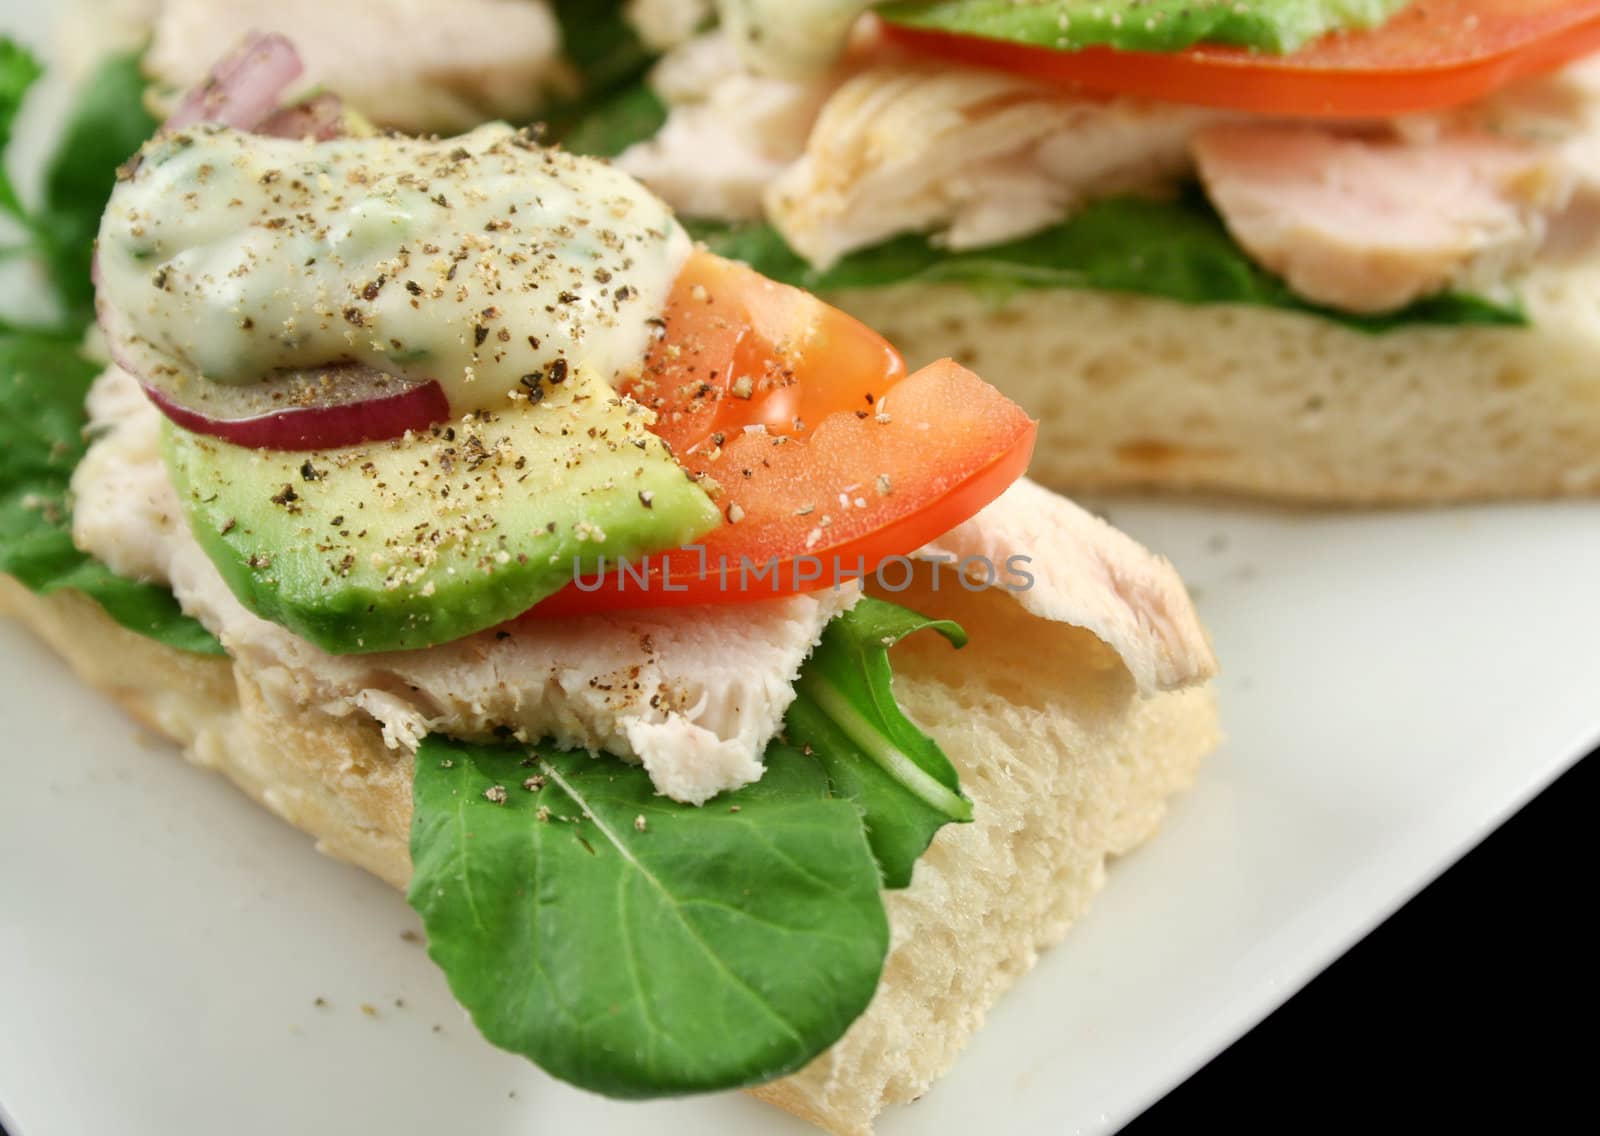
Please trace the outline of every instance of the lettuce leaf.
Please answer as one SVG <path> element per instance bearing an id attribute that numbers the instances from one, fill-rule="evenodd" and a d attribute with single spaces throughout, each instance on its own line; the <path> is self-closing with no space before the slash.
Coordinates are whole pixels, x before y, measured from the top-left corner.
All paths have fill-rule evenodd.
<path id="1" fill-rule="evenodd" d="M 124 54 L 105 60 L 77 93 L 69 119 L 46 168 L 42 204 L 34 219 L 42 252 L 69 323 L 82 326 L 94 319 L 90 265 L 101 216 L 115 184 L 117 168 L 153 134 L 158 124 L 141 102 L 145 85 L 136 54 Z"/>
<path id="2" fill-rule="evenodd" d="M 791 749 L 772 754 L 762 781 L 697 810 L 656 796 L 644 769 L 578 752 L 484 748 L 428 739 L 417 753 L 410 901 L 427 924 L 430 953 L 488 1041 L 531 1058 L 549 1073 L 589 1090 L 627 1099 L 736 1088 L 772 1079 L 798 1068 L 837 1039 L 870 1002 L 888 947 L 888 927 L 874 865 L 856 809 L 830 796 L 822 768 Z"/>
<path id="3" fill-rule="evenodd" d="M 553 0 L 551 7 L 561 30 L 564 56 L 577 78 L 573 89 L 542 112 L 541 121 L 552 141 L 561 141 L 575 152 L 610 157 L 626 148 L 630 141 L 619 141 L 616 123 L 632 121 L 648 122 L 650 96 L 644 83 L 644 74 L 656 55 L 639 37 L 627 17 L 623 0 Z M 666 114 L 662 108 L 655 125 L 631 127 L 653 134 Z"/>
<path id="4" fill-rule="evenodd" d="M 652 138 L 667 121 L 667 107 L 647 84 L 636 83 L 607 96 L 588 108 L 558 137 L 562 146 L 571 152 L 594 157 L 613 158 L 636 143 Z"/>
<path id="5" fill-rule="evenodd" d="M 1094 45 L 1129 51 L 1178 52 L 1199 43 L 1229 44 L 1274 53 L 1291 53 L 1313 39 L 1333 31 L 1376 27 L 1406 5 L 1410 0 L 930 0 L 900 0 L 879 10 L 886 20 L 915 27 L 1071 51 Z"/>
<path id="6" fill-rule="evenodd" d="M 34 591 L 44 595 L 63 589 L 76 590 L 97 601 L 121 625 L 172 647 L 201 654 L 224 655 L 220 642 L 198 622 L 183 614 L 168 588 L 121 578 L 73 545 L 70 529 L 69 479 L 86 448 L 84 398 L 100 367 L 82 356 L 74 340 L 50 332 L 0 331 L 0 573 L 9 574 Z"/>
<path id="7" fill-rule="evenodd" d="M 136 151 L 158 125 L 141 104 L 144 85 L 135 54 L 106 59 L 78 92 L 69 119 L 46 167 L 42 199 L 36 209 L 25 209 L 12 183 L 0 171 L 0 208 L 22 224 L 30 239 L 29 251 L 44 261 L 57 297 L 62 327 L 82 329 L 94 318 L 90 264 L 100 217 L 113 188 L 118 165 Z M 29 89 L 43 72 L 30 52 L 8 39 L 0 39 L 0 155 L 9 144 L 14 120 Z"/>
<path id="8" fill-rule="evenodd" d="M 689 231 L 717 254 L 745 262 L 771 278 L 820 293 L 910 283 L 960 283 L 992 294 L 998 302 L 1019 291 L 1046 288 L 1078 288 L 1156 296 L 1191 304 L 1236 303 L 1314 314 L 1363 332 L 1378 333 L 1417 324 L 1526 326 L 1526 313 L 1513 304 L 1465 294 L 1445 293 L 1388 314 L 1358 315 L 1312 304 L 1296 296 L 1282 280 L 1258 266 L 1240 249 L 1197 187 L 1169 200 L 1125 196 L 1092 203 L 1060 225 L 997 246 L 957 252 L 933 246 L 925 236 L 906 235 L 847 256 L 831 269 L 816 270 L 789 248 L 775 228 L 763 223 L 688 222 Z"/>
<path id="9" fill-rule="evenodd" d="M 936 743 L 904 716 L 894 698 L 888 648 L 910 634 L 923 629 L 937 630 L 958 648 L 967 642 L 961 627 L 947 621 L 933 621 L 896 605 L 868 598 L 830 625 L 797 683 L 795 700 L 786 719 L 786 738 L 823 762 L 834 793 L 854 801 L 862 810 L 870 844 L 889 889 L 909 886 L 915 863 L 945 823 L 971 821 L 973 808 L 961 791 L 958 774 Z"/>
<path id="10" fill-rule="evenodd" d="M 42 68 L 32 54 L 9 38 L 0 38 L 0 156 L 5 153 L 11 141 L 16 120 L 28 91 L 42 74 Z M 26 222 L 26 214 L 4 164 L 0 162 L 0 210 L 17 220 Z"/>
<path id="11" fill-rule="evenodd" d="M 80 94 L 64 135 L 46 171 L 44 201 L 37 210 L 27 211 L 0 171 L 0 207 L 20 221 L 32 236 L 33 249 L 50 267 L 64 317 L 62 328 L 23 329 L 0 320 L 0 570 L 39 594 L 73 589 L 97 601 L 117 623 L 169 646 L 196 653 L 223 655 L 221 643 L 198 622 L 184 615 L 168 588 L 119 577 L 72 544 L 69 485 L 72 472 L 86 450 L 84 398 L 100 367 L 83 356 L 78 346 L 94 309 L 89 263 L 99 218 L 114 183 L 116 166 L 136 149 L 155 126 L 138 101 L 143 87 L 131 56 L 107 61 Z M 0 39 L 0 155 L 9 142 L 16 113 L 42 70 L 30 54 L 8 39 Z"/>
<path id="12" fill-rule="evenodd" d="M 584 1088 L 625 1099 L 713 1091 L 764 1082 L 797 1070 L 836 1040 L 871 1002 L 890 943 L 881 889 L 909 883 L 911 865 L 942 823 L 971 816 L 954 770 L 935 743 L 905 719 L 889 692 L 888 645 L 918 629 L 933 627 L 960 643 L 960 629 L 869 598 L 832 624 L 804 671 L 783 739 L 769 746 L 761 781 L 698 808 L 659 797 L 642 767 L 546 746 L 482 747 L 430 736 L 417 752 L 408 900 L 424 919 L 431 954 L 487 1039 Z"/>
<path id="13" fill-rule="evenodd" d="M 590 94 L 609 91 L 637 77 L 654 58 L 653 52 L 641 41 L 627 17 L 625 0 L 552 0 L 551 7 L 561 30 L 563 51 L 568 61 L 577 71 L 585 91 Z"/>

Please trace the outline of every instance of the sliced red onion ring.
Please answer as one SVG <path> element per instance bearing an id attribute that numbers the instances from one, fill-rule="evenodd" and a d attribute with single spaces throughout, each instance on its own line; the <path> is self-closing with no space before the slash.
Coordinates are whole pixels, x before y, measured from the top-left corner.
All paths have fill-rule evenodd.
<path id="1" fill-rule="evenodd" d="M 279 450 L 328 449 L 398 437 L 409 431 L 421 431 L 450 417 L 449 401 L 438 381 L 412 379 L 355 363 L 342 363 L 320 368 L 278 371 L 244 385 L 230 385 L 199 379 L 184 383 L 149 378 L 126 346 L 115 309 L 100 301 L 96 307 L 109 354 L 118 367 L 136 378 L 148 397 L 171 421 L 186 429 L 248 447 Z"/>
<path id="2" fill-rule="evenodd" d="M 280 450 L 329 449 L 398 437 L 409 431 L 421 431 L 450 416 L 448 401 L 438 382 L 409 380 L 365 366 L 345 364 L 316 370 L 281 372 L 250 384 L 235 386 L 199 381 L 200 398 L 180 401 L 174 394 L 141 378 L 145 393 L 168 418 L 185 429 L 247 447 Z"/>
<path id="3" fill-rule="evenodd" d="M 318 141 L 327 141 L 341 136 L 344 132 L 344 109 L 340 97 L 330 92 L 321 92 L 301 102 L 284 107 L 270 115 L 254 128 L 255 132 L 267 136 L 294 139 L 311 138 Z"/>
<path id="4" fill-rule="evenodd" d="M 103 301 L 96 306 L 108 348 L 117 365 L 137 378 L 151 401 L 170 419 L 186 429 L 249 447 L 285 450 L 325 449 L 394 438 L 410 430 L 421 431 L 450 416 L 448 401 L 438 382 L 412 380 L 364 366 L 343 363 L 312 370 L 278 372 L 241 387 L 199 380 L 183 385 L 149 378 L 129 353 L 115 311 Z M 303 73 L 302 61 L 291 42 L 281 35 L 252 32 L 189 92 L 163 126 L 168 132 L 205 121 L 276 137 L 330 139 L 343 134 L 343 105 L 336 94 L 321 93 L 294 105 L 282 106 L 283 91 Z M 97 254 L 90 270 L 98 291 L 100 278 Z"/>
<path id="5" fill-rule="evenodd" d="M 237 48 L 213 67 L 208 76 L 187 93 L 177 109 L 163 125 L 168 130 L 175 130 L 201 122 L 213 122 L 244 130 L 253 130 L 279 108 L 284 90 L 303 73 L 303 64 L 291 41 L 280 35 L 251 32 Z"/>

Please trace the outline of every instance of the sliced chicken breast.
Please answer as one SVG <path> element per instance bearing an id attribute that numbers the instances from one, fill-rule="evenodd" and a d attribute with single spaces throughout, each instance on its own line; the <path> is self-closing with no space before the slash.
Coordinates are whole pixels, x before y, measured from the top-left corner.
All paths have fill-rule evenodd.
<path id="1" fill-rule="evenodd" d="M 956 250 L 997 244 L 1060 221 L 1086 200 L 1123 190 L 1156 188 L 1188 169 L 1187 142 L 1198 125 L 1216 120 L 1218 112 L 1132 101 L 1085 98 L 995 71 L 950 67 L 883 65 L 853 75 L 831 96 L 812 130 L 802 158 L 774 181 L 764 197 L 768 214 L 795 250 L 819 267 L 829 266 L 846 254 L 906 231 L 928 231 Z"/>
<path id="2" fill-rule="evenodd" d="M 53 0 L 58 13 L 52 69 L 65 76 L 69 85 L 74 87 L 86 80 L 96 67 L 109 56 L 138 51 L 145 45 L 163 0 Z"/>
<path id="3" fill-rule="evenodd" d="M 1011 578 L 990 585 L 1006 587 L 1025 610 L 1039 619 L 1084 628 L 1115 650 L 1143 693 L 1173 690 L 1214 676 L 1218 664 L 1191 600 L 1174 567 L 1148 552 L 1130 537 L 1066 498 L 1023 478 L 982 511 L 918 552 L 918 556 L 962 571 L 962 565 L 1011 565 Z M 987 579 L 991 573 L 985 568 L 965 573 Z"/>
<path id="4" fill-rule="evenodd" d="M 798 81 L 757 75 L 747 70 L 724 35 L 712 34 L 693 39 L 665 57 L 652 74 L 652 88 L 671 107 L 667 121 L 657 135 L 622 152 L 616 163 L 667 201 L 680 215 L 730 220 L 759 218 L 766 186 L 803 153 L 808 133 L 835 81 L 823 76 Z"/>
<path id="5" fill-rule="evenodd" d="M 857 600 L 855 587 L 751 603 L 599 614 L 559 620 L 529 621 L 426 649 L 359 656 L 334 656 L 243 607 L 190 532 L 160 456 L 160 414 L 128 375 L 113 367 L 95 384 L 88 406 L 98 438 L 74 474 L 74 538 L 120 575 L 169 584 L 185 609 L 212 630 L 272 703 L 286 710 L 313 707 L 338 716 L 360 712 L 378 721 L 390 746 L 413 750 L 430 731 L 486 742 L 508 729 L 521 740 L 553 739 L 558 745 L 613 753 L 642 762 L 663 794 L 695 804 L 759 778 L 762 754 L 793 699 L 793 681 L 829 621 Z"/>
<path id="6" fill-rule="evenodd" d="M 241 606 L 186 525 L 159 453 L 160 415 L 127 374 L 113 367 L 96 383 L 88 403 L 96 440 L 74 474 L 74 539 L 120 575 L 169 584 L 184 608 L 211 629 L 272 705 L 287 712 L 313 708 L 337 716 L 361 714 L 378 722 L 390 747 L 414 749 L 430 731 L 487 742 L 509 729 L 517 738 L 611 753 L 643 763 L 660 793 L 696 804 L 760 778 L 765 749 L 793 699 L 795 679 L 829 621 L 859 598 L 855 586 L 738 604 L 662 608 L 517 623 L 428 649 L 357 656 L 334 656 Z M 946 560 L 985 557 L 997 565 L 1026 556 L 1034 586 L 1013 594 L 1026 610 L 1041 619 L 1084 627 L 1115 649 L 1144 691 L 1174 688 L 1210 675 L 1216 664 L 1173 569 L 1068 501 L 1024 481 L 919 556 Z"/>
<path id="7" fill-rule="evenodd" d="M 145 67 L 161 82 L 184 88 L 196 82 L 250 30 L 277 32 L 292 38 L 305 62 L 308 84 L 326 84 L 376 123 L 412 132 L 454 132 L 494 118 L 526 119 L 536 111 L 547 91 L 565 82 L 559 28 L 546 4 L 532 0 L 382 0 L 227 0 L 162 0 L 154 15 L 153 36 Z"/>
<path id="8" fill-rule="evenodd" d="M 1235 238 L 1258 263 L 1284 277 L 1296 293 L 1312 301 L 1354 312 L 1384 312 L 1453 286 L 1484 289 L 1503 282 L 1539 250 L 1549 217 L 1569 202 L 1576 180 L 1558 149 L 1472 130 L 1453 130 L 1421 142 L 1337 132 L 1331 128 L 1255 123 L 1217 125 L 1197 134 L 1192 149 L 1205 187 Z"/>
<path id="9" fill-rule="evenodd" d="M 657 50 L 665 50 L 676 46 L 690 39 L 714 17 L 714 0 L 626 0 L 625 13 L 628 20 L 645 44 Z"/>

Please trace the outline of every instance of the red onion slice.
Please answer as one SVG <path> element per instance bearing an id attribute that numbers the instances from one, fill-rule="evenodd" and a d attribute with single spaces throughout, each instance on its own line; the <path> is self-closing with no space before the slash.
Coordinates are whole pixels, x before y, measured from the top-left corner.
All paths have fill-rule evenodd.
<path id="1" fill-rule="evenodd" d="M 143 368 L 139 352 L 128 350 L 133 341 L 125 337 L 117 311 L 101 297 L 96 310 L 112 362 L 137 379 L 148 397 L 171 421 L 188 430 L 252 448 L 282 450 L 329 449 L 398 437 L 409 431 L 421 431 L 450 417 L 449 401 L 438 381 L 404 377 L 363 365 L 345 362 L 319 368 L 275 371 L 244 385 L 223 384 L 200 378 L 185 379 L 171 367 Z"/>
<path id="2" fill-rule="evenodd" d="M 266 136 L 294 139 L 310 138 L 317 141 L 327 141 L 341 136 L 344 132 L 344 109 L 340 97 L 330 92 L 322 92 L 301 102 L 284 107 L 269 116 L 255 127 L 255 132 Z"/>
<path id="3" fill-rule="evenodd" d="M 318 370 L 285 372 L 239 387 L 200 381 L 201 400 L 181 400 L 172 393 L 141 378 L 145 393 L 168 418 L 185 429 L 247 447 L 294 451 L 336 448 L 398 437 L 409 431 L 421 431 L 449 417 L 449 404 L 437 381 L 413 381 L 360 365 L 347 364 Z"/>
<path id="4" fill-rule="evenodd" d="M 365 366 L 338 364 L 319 369 L 276 373 L 240 387 L 197 379 L 188 383 L 162 381 L 143 373 L 130 353 L 114 309 L 102 299 L 96 308 L 109 350 L 117 365 L 137 378 L 149 398 L 170 419 L 186 429 L 249 447 L 285 450 L 327 449 L 397 437 L 409 430 L 423 430 L 450 416 L 448 402 L 438 382 L 407 379 Z M 327 140 L 343 134 L 343 104 L 337 95 L 325 92 L 289 106 L 282 105 L 283 92 L 304 72 L 302 62 L 292 43 L 281 35 L 252 32 L 190 91 L 162 127 L 169 132 L 206 121 L 274 137 Z M 101 286 L 97 254 L 90 270 L 97 289 Z"/>
<path id="5" fill-rule="evenodd" d="M 175 130 L 201 122 L 213 122 L 244 130 L 253 130 L 278 109 L 285 89 L 303 72 L 303 64 L 291 41 L 280 35 L 251 32 L 237 48 L 213 67 L 208 76 L 187 93 L 177 109 L 164 124 L 166 130 Z"/>

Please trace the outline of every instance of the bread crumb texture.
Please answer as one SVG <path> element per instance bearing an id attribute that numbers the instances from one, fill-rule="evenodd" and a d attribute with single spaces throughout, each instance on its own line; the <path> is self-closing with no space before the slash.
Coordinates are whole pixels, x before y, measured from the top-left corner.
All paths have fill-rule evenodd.
<path id="1" fill-rule="evenodd" d="M 1042 420 L 1031 477 L 1055 488 L 1152 488 L 1214 491 L 1317 502 L 1398 503 L 1590 494 L 1600 491 L 1600 257 L 1539 264 L 1519 286 L 1531 327 L 1412 327 L 1371 336 L 1314 316 L 1232 305 L 1191 306 L 1160 299 L 1087 291 L 1046 290 L 1020 293 L 998 304 L 957 285 L 914 285 L 839 293 L 830 297 L 906 350 L 913 366 L 950 356 L 971 367 Z"/>
<path id="2" fill-rule="evenodd" d="M 1141 697 L 1117 654 L 1087 631 L 1042 621 L 994 594 L 953 596 L 942 588 L 938 596 L 912 591 L 893 598 L 917 610 L 939 610 L 977 633 L 960 653 L 929 636 L 910 637 L 895 653 L 896 696 L 911 716 L 935 736 L 957 767 L 976 811 L 972 825 L 946 826 L 917 867 L 911 888 L 888 896 L 894 944 L 875 1001 L 840 1042 L 799 1073 L 754 1093 L 841 1136 L 864 1136 L 883 1107 L 919 1099 L 952 1064 L 999 997 L 1032 968 L 1042 950 L 1059 941 L 1105 882 L 1108 862 L 1153 836 L 1171 796 L 1189 785 L 1202 758 L 1219 741 L 1215 706 L 1210 686 Z"/>
<path id="3" fill-rule="evenodd" d="M 1210 685 L 1143 694 L 1117 652 L 1087 630 L 1036 618 L 999 592 L 969 593 L 946 586 L 933 596 L 925 580 L 888 599 L 957 619 L 973 633 L 970 647 L 958 652 L 934 635 L 913 636 L 895 650 L 896 695 L 911 715 L 935 736 L 958 767 L 976 813 L 974 824 L 945 827 L 917 869 L 912 887 L 889 897 L 894 944 L 876 1000 L 839 1043 L 802 1071 L 755 1094 L 842 1136 L 865 1135 L 884 1106 L 916 1099 L 949 1067 L 998 997 L 1032 967 L 1041 950 L 1059 940 L 1105 881 L 1108 859 L 1127 852 L 1155 832 L 1169 796 L 1185 787 L 1219 735 Z M 40 598 L 0 576 L 0 609 L 24 620 L 89 682 L 109 694 L 143 722 L 177 740 L 195 763 L 221 771 L 270 810 L 316 837 L 320 848 L 403 888 L 409 874 L 410 754 L 386 747 L 377 724 L 359 714 L 336 718 L 310 709 L 296 714 L 270 707 L 243 670 L 225 660 L 184 655 L 114 625 L 92 602 L 67 592 Z"/>

